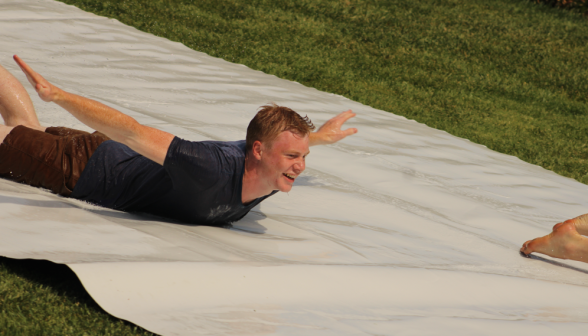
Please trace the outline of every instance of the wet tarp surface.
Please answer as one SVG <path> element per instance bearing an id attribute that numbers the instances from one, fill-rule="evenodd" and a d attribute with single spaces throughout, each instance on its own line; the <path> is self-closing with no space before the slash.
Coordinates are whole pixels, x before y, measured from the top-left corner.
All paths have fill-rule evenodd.
<path id="1" fill-rule="evenodd" d="M 292 192 L 274 195 L 231 228 L 182 225 L 147 216 L 112 211 L 0 179 L 0 254 L 8 257 L 45 259 L 71 266 L 93 298 L 109 313 L 163 335 L 270 335 L 537 334 L 585 334 L 588 320 L 588 267 L 582 263 L 541 258 L 524 259 L 517 252 L 523 241 L 548 233 L 553 223 L 588 212 L 588 186 L 399 116 L 196 52 L 184 46 L 50 0 L 0 0 L 0 62 L 22 81 L 26 80 L 10 57 L 17 53 L 41 74 L 62 88 L 97 100 L 118 109 L 144 123 L 190 140 L 237 140 L 245 137 L 245 128 L 259 106 L 272 101 L 292 108 L 320 124 L 337 113 L 351 108 L 359 115 L 348 125 L 360 129 L 358 134 L 332 146 L 313 147 L 304 175 L 298 179 Z M 42 124 L 89 129 L 56 106 L 33 98 Z"/>

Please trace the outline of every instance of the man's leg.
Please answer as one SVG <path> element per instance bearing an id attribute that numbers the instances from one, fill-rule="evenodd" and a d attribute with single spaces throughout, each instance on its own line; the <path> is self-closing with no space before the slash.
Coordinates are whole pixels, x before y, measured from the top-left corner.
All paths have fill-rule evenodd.
<path id="1" fill-rule="evenodd" d="M 520 251 L 526 255 L 536 252 L 548 255 L 556 258 L 569 259 L 586 262 L 588 262 L 588 238 L 584 236 L 588 235 L 588 214 L 580 216 L 555 225 L 552 232 L 548 235 L 525 242 Z"/>
<path id="2" fill-rule="evenodd" d="M 98 132 L 91 134 L 87 132 L 61 127 L 42 127 L 38 120 L 32 103 L 28 94 L 20 82 L 5 69 L 0 66 L 0 114 L 5 121 L 5 125 L 0 125 L 0 177 L 38 187 L 43 187 L 64 196 L 69 196 L 90 157 L 100 144 L 110 138 Z"/>
<path id="3" fill-rule="evenodd" d="M 0 64 L 0 114 L 4 120 L 4 126 L 0 125 L 0 144 L 6 136 L 15 126 L 22 125 L 36 130 L 45 131 L 45 128 L 41 126 L 36 115 L 32 102 L 28 94 L 20 82 L 4 68 Z"/>
<path id="4" fill-rule="evenodd" d="M 63 196 L 70 196 L 88 161 L 102 142 L 110 139 L 104 135 L 97 132 L 90 134 L 86 132 L 57 127 L 50 127 L 44 132 L 20 125 L 13 128 L 0 145 L 0 177 L 37 187 L 43 187 Z"/>
<path id="5" fill-rule="evenodd" d="M 2 143 L 8 134 L 12 131 L 13 127 L 6 126 L 2 125 L 0 125 L 0 143 Z"/>

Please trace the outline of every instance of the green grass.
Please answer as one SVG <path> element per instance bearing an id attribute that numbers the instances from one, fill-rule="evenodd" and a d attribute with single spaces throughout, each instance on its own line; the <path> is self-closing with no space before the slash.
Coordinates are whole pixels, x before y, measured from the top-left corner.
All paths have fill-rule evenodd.
<path id="1" fill-rule="evenodd" d="M 322 90 L 342 95 L 373 107 L 407 117 L 538 165 L 583 182 L 588 182 L 588 21 L 577 13 L 535 4 L 531 1 L 493 0 L 482 1 L 430 0 L 296 0 L 201 0 L 197 1 L 165 0 L 62 0 L 91 12 L 113 18 L 142 30 L 182 43 L 196 50 Z M 91 331 L 130 326 L 107 316 L 90 301 L 73 296 L 62 291 L 61 283 L 57 280 L 48 285 L 32 280 L 18 280 L 21 276 L 4 262 L 2 270 L 3 294 L 0 327 L 10 325 L 22 334 L 35 334 L 18 329 L 17 325 L 40 325 L 47 320 L 57 335 L 68 327 L 79 328 L 74 333 L 83 333 L 82 321 L 88 319 Z M 8 297 L 23 298 L 19 304 L 4 305 Z M 45 308 L 34 311 L 19 305 L 33 307 L 37 303 Z M 75 324 L 69 322 L 74 316 L 81 319 Z M 32 278 L 37 277 L 35 269 L 29 269 Z M 11 297 L 12 288 L 21 288 Z"/>
<path id="2" fill-rule="evenodd" d="M 132 324 L 115 318 L 109 315 L 100 308 L 86 292 L 74 273 L 66 266 L 38 260 L 17 260 L 0 257 L 0 335 L 14 336 L 19 335 L 77 335 L 154 335 Z"/>
<path id="3" fill-rule="evenodd" d="M 526 1 L 497 0 L 479 1 L 431 0 L 380 1 L 372 0 L 201 0 L 197 1 L 167 0 L 62 0 L 97 14 L 115 18 L 128 25 L 184 44 L 194 49 L 322 90 L 339 94 L 373 107 L 404 116 L 544 167 L 566 176 L 588 183 L 588 103 L 588 21 L 579 14 Z"/>

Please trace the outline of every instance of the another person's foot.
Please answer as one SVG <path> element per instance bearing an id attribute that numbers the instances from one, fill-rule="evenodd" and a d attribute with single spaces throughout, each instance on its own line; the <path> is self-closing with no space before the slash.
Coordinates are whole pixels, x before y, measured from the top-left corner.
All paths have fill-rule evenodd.
<path id="1" fill-rule="evenodd" d="M 578 230 L 584 234 L 588 218 L 587 214 L 558 224 L 553 227 L 553 231 L 548 235 L 525 242 L 520 250 L 520 252 L 528 256 L 531 252 L 536 252 L 548 255 L 556 258 L 569 259 L 588 262 L 588 238 L 581 235 Z"/>

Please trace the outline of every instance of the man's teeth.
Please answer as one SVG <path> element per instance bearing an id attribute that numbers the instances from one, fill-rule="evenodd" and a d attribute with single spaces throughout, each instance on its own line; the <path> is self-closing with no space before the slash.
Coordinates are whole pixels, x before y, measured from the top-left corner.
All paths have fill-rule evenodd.
<path id="1" fill-rule="evenodd" d="M 288 174 L 284 173 L 285 176 L 291 179 L 295 179 L 295 176 Z"/>

